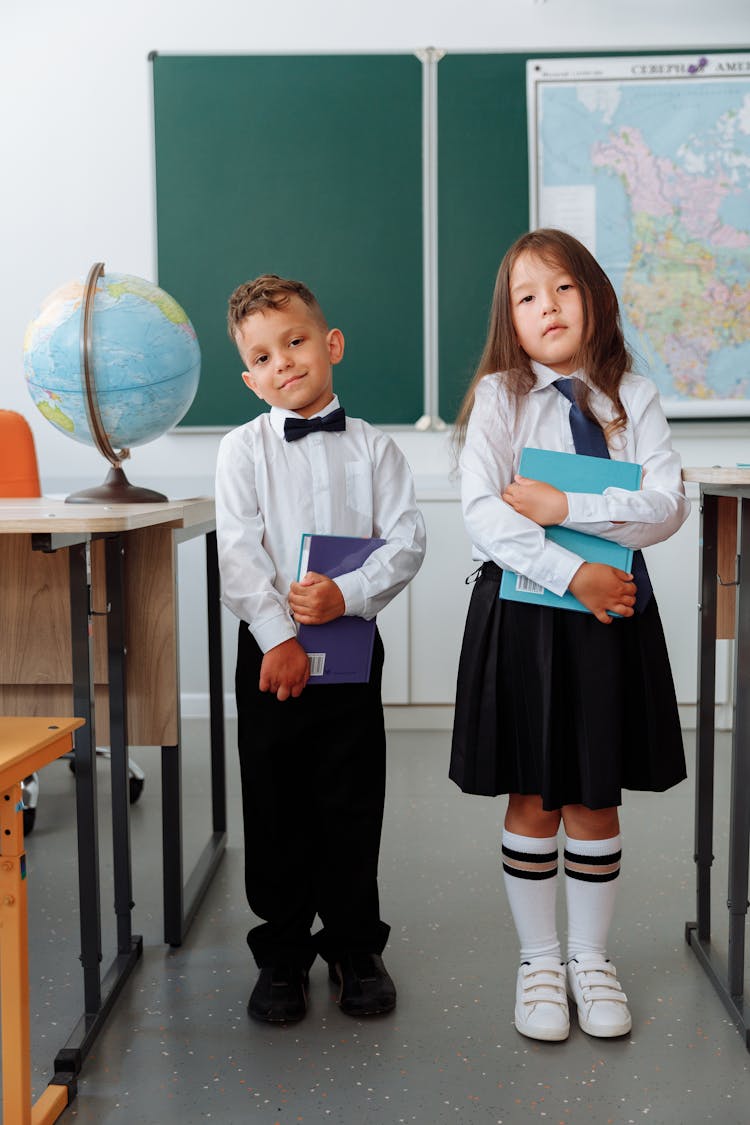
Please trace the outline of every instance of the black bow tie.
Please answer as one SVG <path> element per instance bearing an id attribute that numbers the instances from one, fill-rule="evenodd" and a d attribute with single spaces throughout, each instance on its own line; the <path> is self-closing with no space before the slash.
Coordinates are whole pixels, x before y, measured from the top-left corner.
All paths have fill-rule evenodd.
<path id="1" fill-rule="evenodd" d="M 344 409 L 340 407 L 322 417 L 316 416 L 309 419 L 294 417 L 286 417 L 284 424 L 284 439 L 289 442 L 298 440 L 313 432 L 320 431 L 344 431 L 346 426 Z"/>

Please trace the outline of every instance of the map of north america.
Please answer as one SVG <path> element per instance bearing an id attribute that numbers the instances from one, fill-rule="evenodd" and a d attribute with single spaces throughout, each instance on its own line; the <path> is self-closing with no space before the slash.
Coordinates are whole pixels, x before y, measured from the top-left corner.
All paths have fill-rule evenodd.
<path id="1" fill-rule="evenodd" d="M 543 91 L 539 126 L 541 189 L 595 184 L 596 255 L 618 290 L 626 334 L 640 370 L 654 378 L 665 398 L 692 402 L 750 398 L 750 79 L 710 82 L 685 79 L 656 83 L 593 82 L 553 85 Z"/>

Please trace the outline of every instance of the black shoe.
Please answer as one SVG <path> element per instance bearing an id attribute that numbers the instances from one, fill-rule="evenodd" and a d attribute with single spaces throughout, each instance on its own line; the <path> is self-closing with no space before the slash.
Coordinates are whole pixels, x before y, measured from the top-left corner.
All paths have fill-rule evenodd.
<path id="1" fill-rule="evenodd" d="M 344 955 L 339 961 L 329 964 L 329 975 L 331 980 L 341 986 L 337 1000 L 342 1011 L 353 1016 L 366 1016 L 391 1012 L 396 1006 L 396 989 L 393 981 L 385 967 L 381 956 L 377 954 L 356 952 Z"/>
<path id="2" fill-rule="evenodd" d="M 279 1023 L 294 1022 L 302 1019 L 306 1015 L 309 978 L 308 973 L 299 968 L 291 966 L 262 967 L 246 1008 L 250 1016 L 260 1021 Z"/>

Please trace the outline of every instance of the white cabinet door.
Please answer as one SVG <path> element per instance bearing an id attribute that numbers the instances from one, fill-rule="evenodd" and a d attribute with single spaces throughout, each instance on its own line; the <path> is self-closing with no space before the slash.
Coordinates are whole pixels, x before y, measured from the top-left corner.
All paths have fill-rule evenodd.
<path id="1" fill-rule="evenodd" d="M 427 530 L 427 551 L 423 566 L 410 586 L 411 648 L 411 682 L 410 703 L 419 705 L 454 704 L 456 675 L 467 606 L 472 588 L 464 580 L 477 567 L 471 558 L 471 546 L 464 529 L 459 500 L 420 500 Z"/>
<path id="2" fill-rule="evenodd" d="M 382 684 L 382 698 L 385 705 L 409 704 L 409 656 L 410 652 L 409 615 L 410 587 L 406 587 L 378 616 L 377 623 L 384 644 L 385 656 Z"/>
<path id="3" fill-rule="evenodd" d="M 644 553 L 663 625 L 672 669 L 678 704 L 694 704 L 697 696 L 697 656 L 699 547 L 698 543 L 699 521 L 698 503 L 693 507 L 689 518 L 680 530 L 668 540 L 647 549 Z"/>
<path id="4" fill-rule="evenodd" d="M 697 677 L 698 655 L 697 650 L 700 546 L 700 516 L 698 499 L 693 499 L 690 517 L 678 532 L 665 542 L 649 548 L 644 552 L 658 603 L 671 663 L 678 705 L 694 708 L 697 698 Z M 731 721 L 731 714 L 726 712 L 731 700 L 731 663 L 733 656 L 733 641 L 718 641 L 716 655 L 716 697 L 718 726 L 725 728 Z M 694 720 L 686 715 L 684 721 L 692 724 Z"/>

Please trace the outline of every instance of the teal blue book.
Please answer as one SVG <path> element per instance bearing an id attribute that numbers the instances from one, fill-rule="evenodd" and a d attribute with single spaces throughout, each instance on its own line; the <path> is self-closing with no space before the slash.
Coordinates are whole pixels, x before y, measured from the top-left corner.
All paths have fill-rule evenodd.
<path id="1" fill-rule="evenodd" d="M 565 492 L 602 493 L 610 486 L 635 491 L 640 488 L 642 467 L 636 463 L 562 452 L 525 447 L 522 452 L 518 470 L 520 475 L 548 483 Z M 617 543 L 572 529 L 555 525 L 545 528 L 546 537 L 588 561 L 607 564 L 627 572 L 631 572 L 633 551 Z M 569 590 L 559 596 L 529 579 L 510 570 L 503 570 L 499 596 L 505 599 L 585 612 L 590 612 Z"/>

